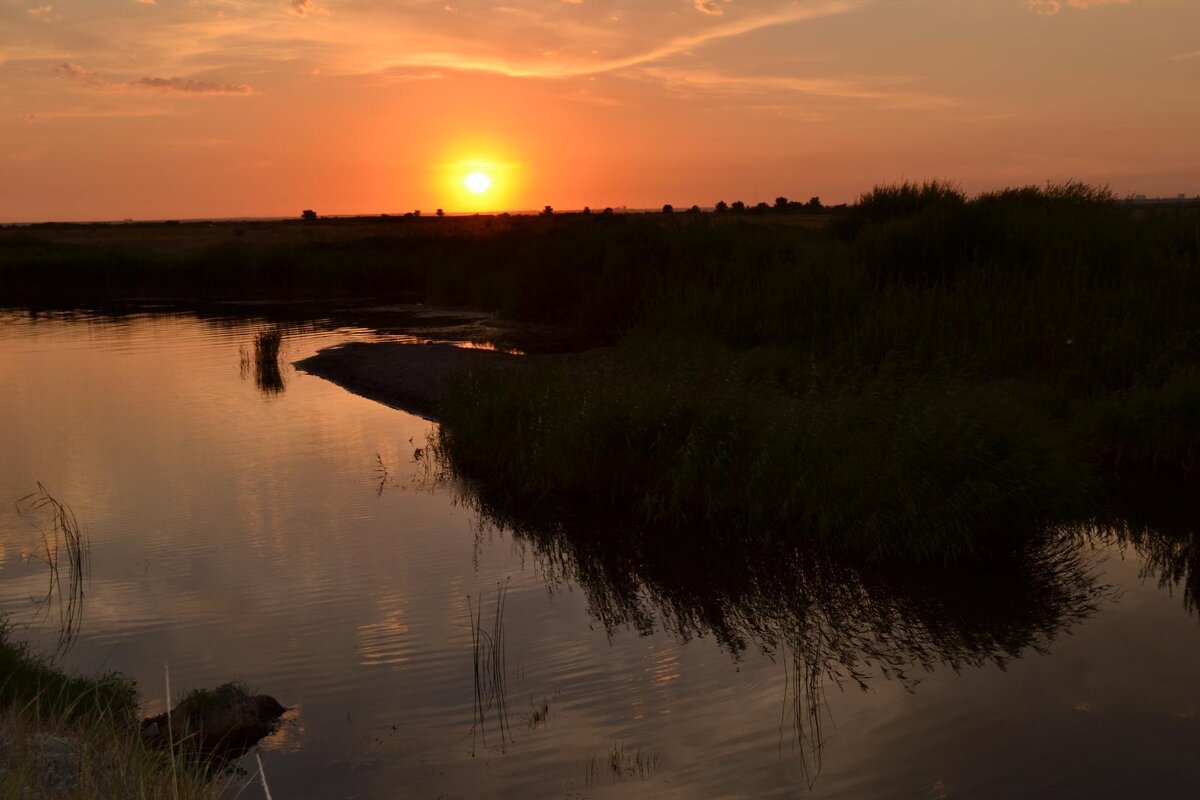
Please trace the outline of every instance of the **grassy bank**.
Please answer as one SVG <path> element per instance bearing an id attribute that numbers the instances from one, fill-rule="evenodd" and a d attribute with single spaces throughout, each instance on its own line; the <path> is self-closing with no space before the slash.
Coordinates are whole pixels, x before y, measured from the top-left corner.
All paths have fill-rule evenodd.
<path id="1" fill-rule="evenodd" d="M 1016 190 L 969 199 L 943 184 L 879 188 L 823 231 L 751 230 L 697 222 L 687 231 L 699 246 L 696 258 L 678 260 L 670 252 L 652 268 L 657 286 L 636 299 L 617 349 L 598 366 L 546 368 L 532 375 L 476 374 L 460 382 L 444 407 L 441 445 L 462 475 L 509 494 L 512 502 L 602 509 L 621 518 L 735 540 L 778 538 L 879 557 L 944 558 L 991 551 L 997 542 L 1095 514 L 1114 485 L 1130 473 L 1169 473 L 1195 481 L 1200 451 L 1200 217 L 1194 213 L 1137 214 L 1098 190 L 1077 186 Z"/>
<path id="2" fill-rule="evenodd" d="M 138 731 L 138 700 L 132 683 L 112 673 L 93 677 L 69 676 L 13 639 L 8 627 L 0 628 L 0 796 L 96 800 L 118 798 L 150 798 L 194 800 L 216 800 L 222 788 L 209 776 L 182 763 L 174 764 L 168 754 L 144 746 Z"/>
<path id="3" fill-rule="evenodd" d="M 1080 185 L 1016 189 L 969 198 L 945 183 L 877 188 L 848 209 L 817 215 L 753 214 L 554 215 L 547 217 L 416 218 L 191 226 L 36 227 L 0 230 L 0 303 L 86 303 L 133 297 L 291 299 L 352 297 L 406 298 L 483 307 L 518 318 L 576 326 L 615 346 L 608 354 L 517 373 L 473 373 L 455 386 L 442 410 L 441 448 L 461 474 L 522 506 L 546 505 L 734 541 L 783 540 L 880 557 L 948 558 L 991 551 L 997 542 L 1089 516 L 1128 475 L 1169 475 L 1195 484 L 1200 452 L 1200 208 L 1131 208 L 1098 189 Z"/>

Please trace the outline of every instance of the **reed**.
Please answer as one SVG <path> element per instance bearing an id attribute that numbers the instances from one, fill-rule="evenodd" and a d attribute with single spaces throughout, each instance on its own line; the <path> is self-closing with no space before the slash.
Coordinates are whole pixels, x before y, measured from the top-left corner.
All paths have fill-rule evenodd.
<path id="1" fill-rule="evenodd" d="M 48 569 L 49 582 L 44 602 L 47 608 L 57 606 L 59 615 L 58 650 L 60 654 L 68 650 L 77 635 L 82 619 L 87 582 L 90 575 L 90 543 L 85 526 L 81 525 L 72 509 L 51 495 L 40 481 L 36 490 L 16 502 L 18 513 L 35 519 L 41 539 L 41 548 L 28 556 L 45 562 Z"/>
<path id="2" fill-rule="evenodd" d="M 507 680 L 504 613 L 508 584 L 507 578 L 498 585 L 492 613 L 489 617 L 490 629 L 485 629 L 482 598 L 476 606 L 468 595 L 468 601 L 472 646 L 474 689 L 474 716 L 472 738 L 478 730 L 486 747 L 488 721 L 494 714 L 496 727 L 500 738 L 499 749 L 505 753 L 512 734 L 508 719 L 507 696 Z"/>

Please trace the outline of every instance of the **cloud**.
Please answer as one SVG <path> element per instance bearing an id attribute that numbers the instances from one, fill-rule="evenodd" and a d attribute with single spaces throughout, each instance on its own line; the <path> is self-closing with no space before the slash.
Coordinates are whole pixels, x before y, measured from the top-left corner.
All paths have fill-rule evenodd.
<path id="1" fill-rule="evenodd" d="M 1181 61 L 1200 60 L 1200 50 L 1179 54 L 1172 56 L 1167 59 L 1169 61 Z"/>
<path id="2" fill-rule="evenodd" d="M 301 17 L 312 15 L 326 16 L 330 13 L 328 9 L 318 6 L 315 0 L 286 0 L 285 5 L 292 14 Z"/>
<path id="3" fill-rule="evenodd" d="M 39 7 L 31 8 L 27 9 L 27 14 L 46 23 L 50 22 L 53 20 L 60 19 L 60 15 L 55 12 L 52 4 Z"/>
<path id="4" fill-rule="evenodd" d="M 744 96 L 760 96 L 777 99 L 788 94 L 826 99 L 856 101 L 886 108 L 909 108 L 922 109 L 945 108 L 957 105 L 957 101 L 950 97 L 907 89 L 909 79 L 901 77 L 864 78 L 798 77 L 782 76 L 738 76 L 722 73 L 672 69 L 660 67 L 647 67 L 642 70 L 644 75 L 677 90 L 699 92 L 728 93 Z"/>
<path id="5" fill-rule="evenodd" d="M 405 55 L 389 57 L 387 63 L 377 66 L 377 70 L 406 66 L 495 73 L 510 77 L 549 78 L 583 77 L 617 72 L 666 60 L 672 57 L 688 53 L 714 42 L 738 37 L 764 29 L 803 22 L 852 11 L 860 6 L 859 0 L 829 0 L 804 6 L 791 5 L 772 13 L 759 14 L 709 25 L 697 32 L 677 35 L 622 55 L 585 59 L 517 60 L 485 55 L 473 56 L 460 51 L 430 52 L 411 52 Z M 517 14 L 519 9 L 503 8 L 506 13 Z"/>
<path id="6" fill-rule="evenodd" d="M 254 89 L 248 85 L 229 83 L 220 83 L 176 77 L 165 78 L 153 77 L 145 77 L 127 84 L 138 89 L 146 89 L 165 92 L 174 92 L 186 94 L 225 95 L 249 95 L 254 94 Z"/>
<path id="7" fill-rule="evenodd" d="M 199 95 L 251 95 L 255 93 L 253 88 L 245 84 L 216 82 L 178 77 L 144 77 L 140 79 L 127 81 L 115 80 L 72 62 L 62 62 L 53 68 L 52 73 L 57 76 L 80 84 L 89 88 L 107 91 L 124 91 L 128 89 Z"/>
<path id="8" fill-rule="evenodd" d="M 1053 15 L 1058 13 L 1065 7 L 1081 10 L 1099 6 L 1114 5 L 1130 5 L 1133 0 L 1028 0 L 1029 8 L 1039 14 L 1044 15 Z"/>
<path id="9" fill-rule="evenodd" d="M 693 0 L 693 7 L 701 13 L 713 16 L 720 16 L 724 14 L 723 8 L 714 0 Z M 724 1 L 729 3 L 729 0 Z"/>

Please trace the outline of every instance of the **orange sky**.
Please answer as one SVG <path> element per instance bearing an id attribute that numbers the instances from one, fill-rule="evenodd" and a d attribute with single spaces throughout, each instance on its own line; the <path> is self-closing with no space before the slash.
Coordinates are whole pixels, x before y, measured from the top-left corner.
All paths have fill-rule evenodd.
<path id="1" fill-rule="evenodd" d="M 941 177 L 959 181 L 967 191 L 1072 178 L 1108 184 L 1119 193 L 1200 193 L 1200 4 L 1197 0 L 497 0 L 0 0 L 0 220 L 163 218 L 292 215 L 309 206 L 325 214 L 512 208 L 649 207 L 820 196 L 829 203 L 849 200 L 878 181 Z M 460 186 L 475 164 L 493 176 L 493 189 L 476 198 Z"/>

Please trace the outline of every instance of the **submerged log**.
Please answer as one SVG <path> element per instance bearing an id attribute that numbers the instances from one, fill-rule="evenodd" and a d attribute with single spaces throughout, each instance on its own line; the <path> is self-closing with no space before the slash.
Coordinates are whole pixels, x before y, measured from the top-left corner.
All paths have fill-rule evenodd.
<path id="1" fill-rule="evenodd" d="M 231 759 L 239 756 L 277 728 L 280 718 L 287 709 L 270 695 L 250 695 L 242 685 L 228 683 L 211 690 L 196 690 L 185 696 L 169 714 L 164 713 L 143 720 L 141 730 L 143 738 L 149 745 L 196 752 L 203 758 Z"/>

